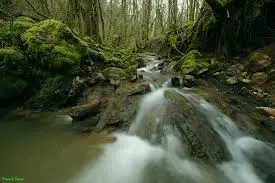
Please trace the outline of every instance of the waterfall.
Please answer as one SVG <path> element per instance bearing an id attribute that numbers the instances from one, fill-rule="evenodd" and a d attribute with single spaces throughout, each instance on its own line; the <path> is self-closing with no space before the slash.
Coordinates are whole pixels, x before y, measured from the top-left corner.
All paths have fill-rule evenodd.
<path id="1" fill-rule="evenodd" d="M 275 151 L 268 144 L 242 133 L 231 119 L 214 106 L 202 98 L 188 90 L 180 90 L 172 88 L 158 88 L 152 87 L 153 91 L 145 96 L 142 100 L 135 118 L 131 125 L 128 133 L 116 133 L 112 135 L 117 139 L 114 143 L 103 146 L 103 154 L 94 162 L 90 162 L 74 179 L 69 181 L 73 183 L 139 183 L 244 183 L 270 183 L 275 179 L 269 175 L 274 176 L 275 164 Z M 181 139 L 181 133 L 178 129 L 176 123 L 173 118 L 169 118 L 170 113 L 177 109 L 177 99 L 182 99 L 189 102 L 191 106 L 197 110 L 196 115 L 201 115 L 214 130 L 225 144 L 226 150 L 230 155 L 230 159 L 216 164 L 215 165 L 205 162 L 198 161 L 188 155 L 188 150 L 185 143 Z M 167 98 L 166 92 L 177 94 L 182 98 L 173 99 Z"/>

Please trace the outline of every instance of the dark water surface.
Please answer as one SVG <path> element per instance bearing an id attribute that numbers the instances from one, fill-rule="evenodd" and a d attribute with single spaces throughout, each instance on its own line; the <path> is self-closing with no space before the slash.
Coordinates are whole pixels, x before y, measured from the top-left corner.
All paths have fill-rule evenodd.
<path id="1" fill-rule="evenodd" d="M 54 120 L 49 121 L 41 119 L 36 120 L 6 121 L 0 121 L 0 143 L 1 147 L 0 154 L 1 159 L 0 174 L 0 182 L 2 181 L 2 177 L 21 177 L 25 179 L 21 183 L 63 183 L 70 179 L 85 163 L 97 158 L 101 151 L 100 145 L 108 142 L 107 133 L 95 134 L 87 136 L 81 135 L 73 132 L 70 125 L 66 124 L 58 124 L 54 123 Z"/>

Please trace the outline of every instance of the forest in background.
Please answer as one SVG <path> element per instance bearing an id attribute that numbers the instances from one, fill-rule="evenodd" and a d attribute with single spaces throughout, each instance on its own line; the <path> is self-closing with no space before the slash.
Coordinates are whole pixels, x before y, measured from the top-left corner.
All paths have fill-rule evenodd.
<path id="1" fill-rule="evenodd" d="M 4 90 L 0 90 L 0 99 L 6 101 L 21 99 L 30 99 L 31 107 L 36 108 L 46 108 L 76 105 L 85 87 L 80 84 L 79 77 L 84 77 L 86 82 L 92 85 L 100 80 L 107 81 L 116 88 L 120 85 L 120 80 L 127 79 L 133 81 L 138 81 L 137 68 L 144 65 L 144 59 L 138 56 L 135 52 L 153 52 L 165 57 L 168 65 L 177 62 L 171 72 L 184 76 L 188 74 L 196 75 L 207 71 L 213 64 L 213 57 L 221 65 L 228 63 L 238 57 L 240 62 L 256 49 L 264 47 L 275 41 L 275 0 L 150 0 L 1 0 L 0 4 L 0 68 L 1 74 L 0 87 Z M 256 60 L 268 57 L 256 53 Z M 104 75 L 99 77 L 98 74 Z M 272 87 L 268 90 L 272 91 Z"/>
<path id="2" fill-rule="evenodd" d="M 56 19 L 61 21 L 67 25 L 78 35 L 91 37 L 100 42 L 104 42 L 116 47 L 119 46 L 126 46 L 135 49 L 138 47 L 142 47 L 151 40 L 156 39 L 163 39 L 168 31 L 176 30 L 189 22 L 191 25 L 198 17 L 200 9 L 202 5 L 203 0 L 4 0 L 0 6 L 1 16 L 7 19 L 12 20 L 20 16 L 27 16 L 41 21 L 50 18 Z"/>

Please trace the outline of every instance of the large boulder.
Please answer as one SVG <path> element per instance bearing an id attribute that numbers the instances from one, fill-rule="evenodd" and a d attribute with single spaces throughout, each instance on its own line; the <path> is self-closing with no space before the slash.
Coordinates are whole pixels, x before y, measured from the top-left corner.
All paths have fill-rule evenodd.
<path id="1" fill-rule="evenodd" d="M 0 50 L 0 68 L 1 72 L 4 77 L 1 77 L 0 84 L 4 87 L 3 94 L 8 99 L 15 98 L 23 92 L 26 87 L 28 96 L 35 96 L 26 104 L 31 104 L 28 107 L 60 107 L 69 103 L 73 105 L 76 104 L 77 96 L 67 96 L 74 94 L 78 95 L 78 92 L 70 92 L 72 87 L 74 87 L 72 79 L 76 76 L 84 73 L 88 73 L 89 67 L 94 67 L 95 63 L 102 63 L 105 59 L 103 55 L 97 51 L 81 38 L 76 36 L 67 26 L 59 21 L 51 19 L 39 22 L 36 22 L 30 18 L 26 17 L 18 17 L 10 27 L 5 26 L 0 29 L 0 40 L 2 43 Z M 96 69 L 92 69 L 92 73 Z"/>
<path id="2" fill-rule="evenodd" d="M 50 19 L 38 23 L 33 26 L 22 34 L 22 40 L 28 49 L 31 59 L 35 61 L 37 65 L 44 69 L 50 70 L 52 72 L 56 72 L 69 73 L 73 71 L 75 72 L 79 71 L 79 67 L 81 59 L 82 54 L 87 52 L 88 48 L 86 47 L 85 42 L 76 37 L 68 27 L 64 24 L 60 22 L 55 20 Z"/>
<path id="3" fill-rule="evenodd" d="M 166 144 L 170 135 L 174 135 L 182 142 L 184 151 L 182 155 L 189 156 L 214 163 L 220 162 L 228 157 L 225 145 L 216 131 L 211 126 L 206 117 L 202 113 L 199 108 L 190 103 L 186 98 L 173 89 L 162 89 L 148 95 L 143 101 L 136 118 L 130 129 L 130 132 L 148 140 L 154 143 L 159 143 Z"/>

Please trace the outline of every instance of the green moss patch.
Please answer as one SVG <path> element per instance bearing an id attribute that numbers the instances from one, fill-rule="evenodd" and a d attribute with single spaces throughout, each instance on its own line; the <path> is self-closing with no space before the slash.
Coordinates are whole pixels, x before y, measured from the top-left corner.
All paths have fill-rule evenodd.
<path id="1" fill-rule="evenodd" d="M 116 80 L 126 79 L 128 76 L 127 72 L 123 69 L 114 67 L 111 67 L 104 69 L 103 72 L 104 77 L 111 80 L 111 79 Z"/>
<path id="2" fill-rule="evenodd" d="M 209 63 L 207 59 L 199 52 L 196 50 L 192 50 L 186 55 L 182 58 L 181 72 L 184 74 L 195 74 L 199 72 L 199 71 L 203 69 L 207 69 L 209 67 Z"/>

